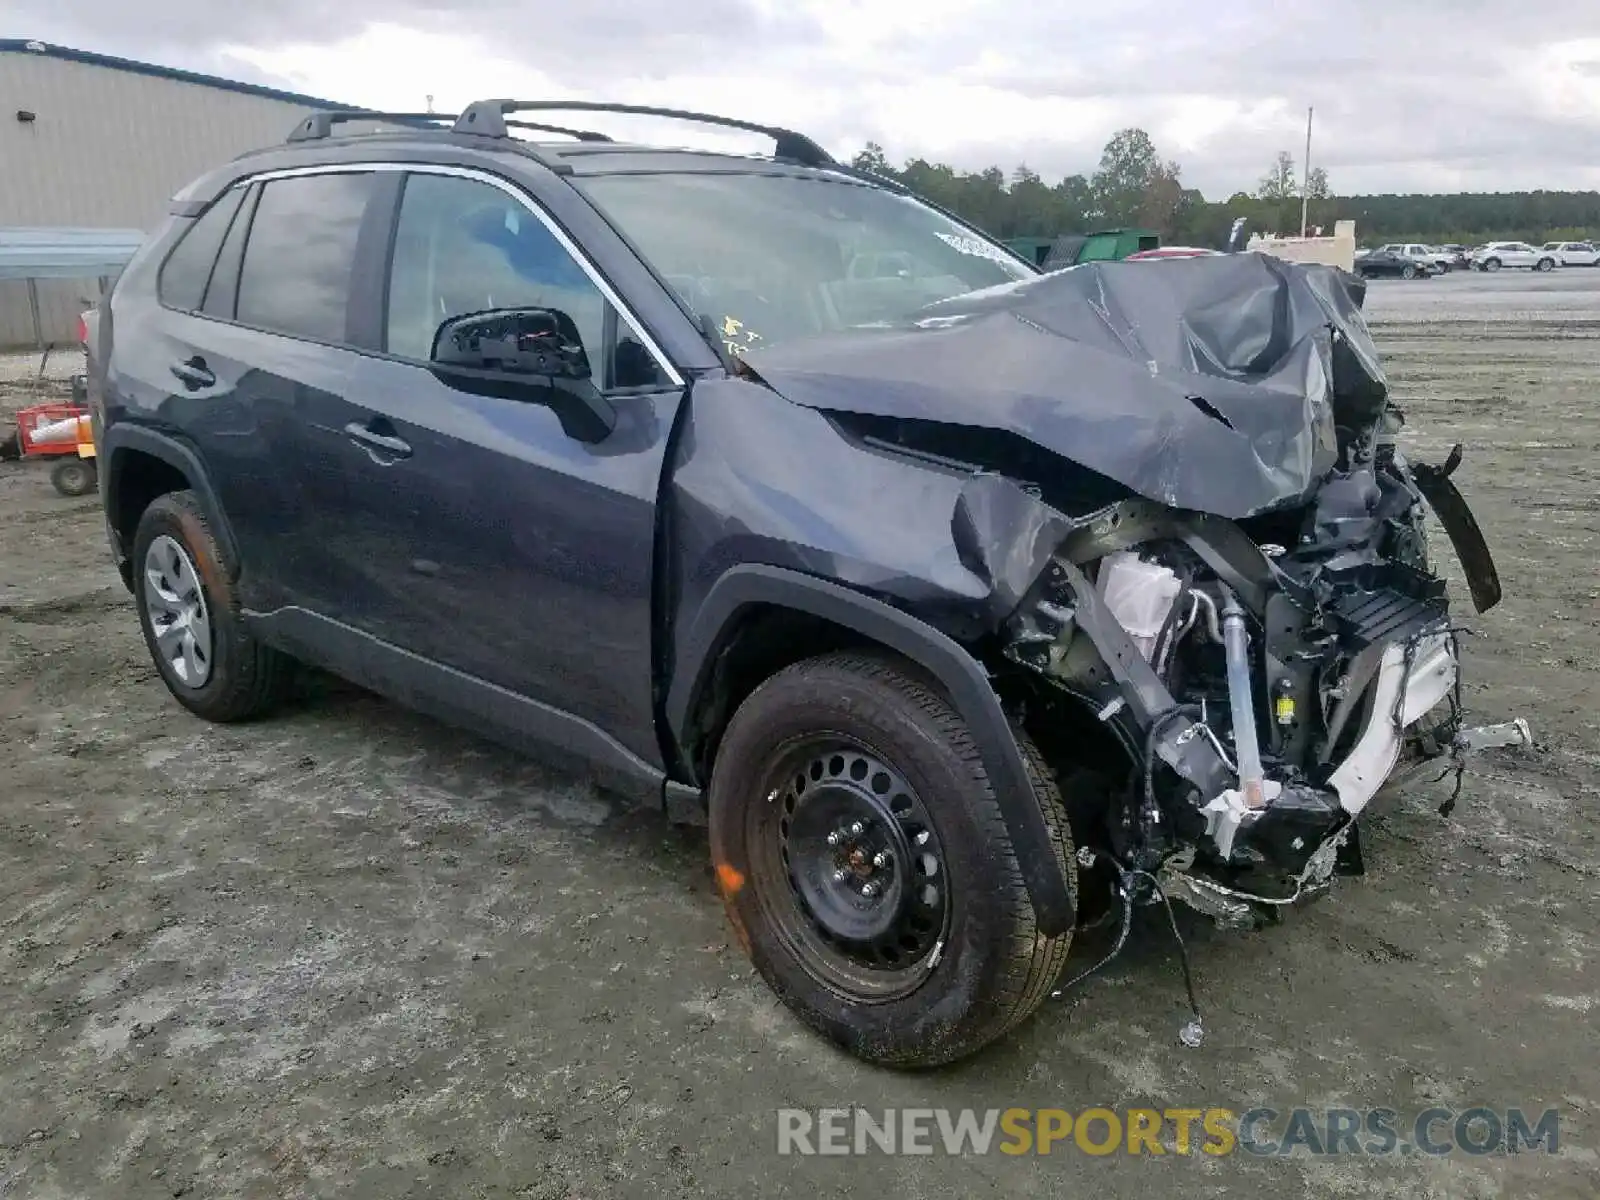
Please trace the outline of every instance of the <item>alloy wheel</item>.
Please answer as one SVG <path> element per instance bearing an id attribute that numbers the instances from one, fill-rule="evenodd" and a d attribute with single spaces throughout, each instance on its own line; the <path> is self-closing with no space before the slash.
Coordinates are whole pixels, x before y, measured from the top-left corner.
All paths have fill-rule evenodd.
<path id="1" fill-rule="evenodd" d="M 213 652 L 211 622 L 199 576 L 189 554 L 177 539 L 164 533 L 153 540 L 146 552 L 144 566 L 144 604 L 157 654 L 171 676 L 184 687 L 201 688 L 210 677 Z"/>

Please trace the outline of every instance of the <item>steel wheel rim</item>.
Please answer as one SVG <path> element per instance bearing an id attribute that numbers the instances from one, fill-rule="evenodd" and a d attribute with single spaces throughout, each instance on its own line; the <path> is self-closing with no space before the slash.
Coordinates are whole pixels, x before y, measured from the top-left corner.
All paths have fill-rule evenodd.
<path id="1" fill-rule="evenodd" d="M 213 637 L 203 588 L 192 558 L 178 540 L 162 533 L 148 547 L 144 563 L 144 604 L 156 655 L 169 676 L 183 686 L 193 689 L 201 688 L 209 678 L 212 669 Z"/>
<path id="2" fill-rule="evenodd" d="M 845 736 L 832 734 L 793 741 L 777 756 L 748 829 L 750 861 L 762 884 L 757 890 L 774 930 L 813 979 L 849 1002 L 884 1002 L 905 997 L 924 983 L 938 962 L 950 928 L 953 906 L 947 861 L 935 823 L 915 788 L 877 752 Z"/>

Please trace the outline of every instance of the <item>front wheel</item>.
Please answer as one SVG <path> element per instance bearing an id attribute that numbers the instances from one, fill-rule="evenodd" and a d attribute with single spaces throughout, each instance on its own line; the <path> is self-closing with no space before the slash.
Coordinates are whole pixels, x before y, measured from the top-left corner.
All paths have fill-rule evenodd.
<path id="1" fill-rule="evenodd" d="M 1540 258 L 1536 264 L 1535 270 L 1542 272 L 1547 272 L 1553 270 L 1555 264 L 1553 259 L 1547 258 Z"/>
<path id="2" fill-rule="evenodd" d="M 953 708 L 916 669 L 874 655 L 842 653 L 806 660 L 765 681 L 737 710 L 718 748 L 709 797 L 711 847 L 719 886 L 732 927 L 768 985 L 805 1023 L 865 1061 L 896 1067 L 927 1067 L 960 1059 L 1014 1029 L 1040 1005 L 1063 970 L 1071 936 L 1047 937 L 1038 931 L 1026 886 L 973 736 Z M 1033 746 L 1018 734 L 1058 863 L 1076 892 L 1075 863 L 1065 809 Z"/>
<path id="3" fill-rule="evenodd" d="M 1489 272 L 1495 272 L 1500 270 L 1502 264 L 1500 260 L 1496 258 L 1490 258 L 1484 262 L 1482 269 Z"/>
<path id="4" fill-rule="evenodd" d="M 1401 272 L 1401 278 L 1408 280 L 1416 278 L 1417 271 L 1415 267 L 1411 265 L 1406 265 Z"/>

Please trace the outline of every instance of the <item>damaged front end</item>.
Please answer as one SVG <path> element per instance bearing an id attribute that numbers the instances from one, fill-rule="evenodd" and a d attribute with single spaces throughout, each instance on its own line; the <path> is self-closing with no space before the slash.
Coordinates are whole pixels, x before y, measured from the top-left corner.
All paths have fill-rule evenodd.
<path id="1" fill-rule="evenodd" d="M 1395 441 L 1401 424 L 1361 312 L 1364 284 L 1333 268 L 1295 266 L 1253 254 L 1175 261 L 1155 269 L 1100 263 L 941 302 L 898 326 L 751 355 L 760 378 L 794 403 L 823 410 L 849 434 L 966 474 L 949 528 L 956 558 L 981 584 L 992 626 L 966 639 L 1016 704 L 1052 695 L 1111 735 L 1121 751 L 1097 802 L 1074 797 L 1083 737 L 1045 749 L 1061 777 L 1082 860 L 1104 859 L 1126 901 L 1130 878 L 1144 881 L 1144 895 L 1179 898 L 1225 922 L 1245 924 L 1328 883 L 1341 856 L 1353 858 L 1355 820 L 1400 767 L 1525 737 L 1526 725 L 1469 737 L 1462 729 L 1457 630 L 1424 533 L 1430 506 L 1461 560 L 1475 607 L 1482 613 L 1501 598 L 1491 554 L 1451 478 L 1460 452 L 1439 467 L 1408 463 Z"/>
<path id="2" fill-rule="evenodd" d="M 1140 750 L 1133 776 L 1075 834 L 1115 863 L 1159 878 L 1162 891 L 1230 924 L 1252 924 L 1264 907 L 1287 903 L 1326 884 L 1362 810 L 1398 768 L 1456 752 L 1461 723 L 1457 638 L 1441 580 L 1428 570 L 1423 549 L 1423 500 L 1392 447 L 1334 474 L 1313 504 L 1271 522 L 1290 533 L 1284 544 L 1257 542 L 1243 524 L 1138 500 L 1121 501 L 1074 522 L 1011 618 L 1001 638 L 1005 657 L 1080 701 Z M 1498 591 L 1491 573 L 1477 588 Z"/>

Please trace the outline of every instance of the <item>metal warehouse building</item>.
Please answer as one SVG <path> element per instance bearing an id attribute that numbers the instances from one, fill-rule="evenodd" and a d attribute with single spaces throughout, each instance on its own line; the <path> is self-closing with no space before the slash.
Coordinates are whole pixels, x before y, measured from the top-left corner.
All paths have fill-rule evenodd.
<path id="1" fill-rule="evenodd" d="M 283 140 L 299 119 L 313 109 L 345 107 L 328 101 L 214 77 L 31 41 L 0 40 L 0 226 L 70 226 L 150 230 L 162 217 L 172 196 L 196 175 L 246 150 Z M 58 343 L 73 339 L 76 315 L 95 292 L 95 281 L 48 281 L 37 283 L 44 337 Z M 0 280 L 0 348 L 27 346 L 33 343 L 32 319 L 25 283 Z"/>

